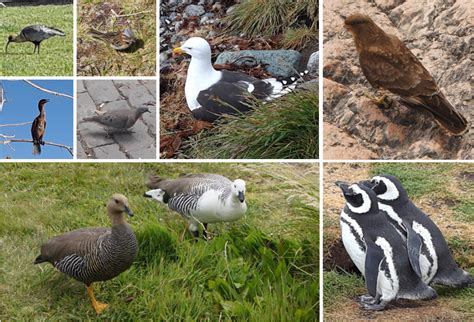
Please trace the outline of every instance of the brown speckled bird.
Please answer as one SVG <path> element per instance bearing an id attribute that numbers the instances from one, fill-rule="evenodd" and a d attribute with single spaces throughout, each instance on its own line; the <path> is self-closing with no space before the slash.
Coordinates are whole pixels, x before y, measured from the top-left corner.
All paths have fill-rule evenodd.
<path id="1" fill-rule="evenodd" d="M 44 145 L 43 137 L 45 132 L 46 126 L 46 114 L 44 109 L 44 105 L 50 100 L 45 99 L 41 99 L 38 103 L 38 108 L 40 113 L 34 120 L 32 124 L 31 131 L 33 142 L 33 152 L 32 150 L 33 155 L 41 155 L 41 145 Z"/>
<path id="2" fill-rule="evenodd" d="M 352 33 L 359 56 L 360 65 L 365 76 L 372 86 L 378 88 L 383 88 L 399 96 L 406 105 L 413 108 L 428 111 L 443 128 L 456 135 L 461 135 L 468 130 L 468 122 L 447 99 L 438 87 L 434 79 L 417 58 L 410 51 L 398 37 L 386 33 L 367 16 L 362 14 L 353 14 L 345 19 L 345 28 Z"/>

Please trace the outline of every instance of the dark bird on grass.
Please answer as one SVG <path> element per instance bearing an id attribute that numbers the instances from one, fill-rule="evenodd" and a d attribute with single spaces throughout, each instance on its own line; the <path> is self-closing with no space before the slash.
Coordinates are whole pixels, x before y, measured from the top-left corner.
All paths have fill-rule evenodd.
<path id="1" fill-rule="evenodd" d="M 7 53 L 8 46 L 10 42 L 14 42 L 18 43 L 25 42 L 32 42 L 35 46 L 33 54 L 37 51 L 38 55 L 40 51 L 40 46 L 41 42 L 52 37 L 57 36 L 61 36 L 62 38 L 66 34 L 62 31 L 53 27 L 48 27 L 40 25 L 33 25 L 23 28 L 22 31 L 16 36 L 9 36 L 8 39 L 5 50 Z"/>
<path id="2" fill-rule="evenodd" d="M 126 131 L 133 127 L 142 114 L 147 112 L 151 113 L 149 109 L 145 107 L 140 107 L 136 109 L 123 109 L 108 111 L 102 114 L 82 119 L 83 122 L 94 122 L 99 124 L 103 126 L 107 132 L 120 131 Z"/>
<path id="3" fill-rule="evenodd" d="M 169 208 L 177 212 L 187 220 L 189 224 L 188 229 L 196 239 L 199 235 L 199 225 L 203 224 L 203 237 L 207 239 L 207 226 L 209 223 L 226 222 L 232 222 L 241 218 L 245 213 L 247 209 L 247 205 L 245 201 L 245 182 L 241 179 L 237 179 L 231 182 L 228 178 L 216 174 L 203 173 L 199 174 L 187 174 L 175 179 L 167 179 L 156 176 L 150 176 L 146 186 L 151 189 L 143 195 L 146 197 L 151 198 L 168 205 Z"/>
<path id="4" fill-rule="evenodd" d="M 41 155 L 41 145 L 45 145 L 43 139 L 46 128 L 46 116 L 45 109 L 44 105 L 50 101 L 47 99 L 41 99 L 38 103 L 38 108 L 40 113 L 34 120 L 32 124 L 31 131 L 33 142 L 33 155 Z"/>
<path id="5" fill-rule="evenodd" d="M 388 34 L 373 22 L 371 18 L 362 14 L 353 14 L 345 19 L 345 26 L 353 35 L 362 71 L 369 82 L 373 87 L 385 89 L 400 96 L 401 100 L 408 106 L 412 108 L 429 112 L 443 128 L 456 135 L 461 135 L 468 130 L 468 121 L 447 99 L 438 87 L 434 79 L 417 58 L 410 51 L 398 37 Z"/>
<path id="6" fill-rule="evenodd" d="M 75 279 L 85 284 L 93 307 L 99 315 L 108 305 L 100 303 L 95 298 L 92 286 L 92 282 L 104 281 L 114 278 L 131 266 L 137 254 L 138 246 L 136 236 L 122 214 L 133 216 L 126 197 L 120 194 L 114 194 L 108 202 L 107 207 L 108 215 L 112 223 L 112 228 L 88 228 L 75 230 L 51 239 L 41 246 L 41 253 L 36 259 L 34 264 L 49 262 L 58 270 Z"/>
<path id="7" fill-rule="evenodd" d="M 126 50 L 134 44 L 136 40 L 136 38 L 133 32 L 130 28 L 126 28 L 126 29 L 122 31 L 112 32 L 106 32 L 104 33 L 92 28 L 90 28 L 88 32 L 93 38 L 101 40 L 110 45 L 114 49 L 118 51 Z"/>

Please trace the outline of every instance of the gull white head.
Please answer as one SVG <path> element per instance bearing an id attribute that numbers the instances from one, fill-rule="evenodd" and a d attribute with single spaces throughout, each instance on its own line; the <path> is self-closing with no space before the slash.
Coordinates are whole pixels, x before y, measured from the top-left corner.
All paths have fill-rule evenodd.
<path id="1" fill-rule="evenodd" d="M 173 54 L 181 55 L 185 53 L 197 59 L 202 59 L 211 60 L 211 48 L 208 42 L 204 39 L 200 37 L 192 37 L 187 40 L 179 47 L 173 49 Z"/>
<path id="2" fill-rule="evenodd" d="M 166 192 L 161 189 L 153 189 L 155 190 L 146 191 L 148 192 L 144 193 L 144 197 L 151 198 L 156 200 L 160 202 L 163 202 L 163 198 L 165 193 Z"/>
<path id="3" fill-rule="evenodd" d="M 245 181 L 241 179 L 236 179 L 232 184 L 232 195 L 238 198 L 241 203 L 243 203 L 245 200 L 245 192 L 246 190 L 245 185 Z"/>

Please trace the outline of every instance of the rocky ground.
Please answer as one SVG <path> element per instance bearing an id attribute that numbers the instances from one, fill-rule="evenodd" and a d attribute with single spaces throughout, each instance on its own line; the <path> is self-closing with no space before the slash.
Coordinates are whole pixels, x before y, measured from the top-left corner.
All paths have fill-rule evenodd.
<path id="1" fill-rule="evenodd" d="M 254 51 L 259 50 L 268 51 L 274 49 L 285 49 L 280 47 L 278 37 L 249 39 L 243 34 L 237 35 L 226 33 L 226 26 L 225 17 L 231 12 L 238 1 L 230 0 L 189 0 L 179 1 L 170 0 L 161 2 L 160 11 L 160 129 L 161 133 L 160 144 L 161 155 L 166 158 L 175 157 L 187 157 L 179 150 L 186 138 L 199 132 L 210 125 L 195 120 L 186 105 L 184 94 L 184 87 L 189 57 L 172 57 L 172 48 L 176 47 L 189 38 L 195 36 L 203 37 L 210 42 L 216 69 L 236 70 L 246 72 L 254 77 L 261 78 L 276 76 L 288 76 L 292 71 L 310 69 L 310 75 L 307 80 L 317 78 L 318 61 L 319 57 L 317 53 L 318 45 L 317 40 L 299 52 L 281 50 L 271 53 L 263 53 L 263 57 L 253 62 L 241 63 L 235 62 L 236 56 L 235 52 L 250 50 L 247 55 L 260 58 L 262 54 Z"/>
<path id="2" fill-rule="evenodd" d="M 90 158 L 105 159 L 156 159 L 156 81 L 103 80 L 99 81 L 79 80 L 77 86 L 77 119 L 78 123 L 77 134 L 77 158 L 82 159 Z M 133 133 L 122 133 L 107 135 L 102 126 L 90 122 L 82 123 L 82 118 L 94 116 L 97 112 L 141 107 L 139 106 L 147 106 L 152 113 L 145 113 L 132 128 Z"/>
<path id="3" fill-rule="evenodd" d="M 382 0 L 350 2 L 340 0 L 324 2 L 324 159 L 351 159 L 353 155 L 358 159 L 472 159 L 474 155 L 473 149 L 474 135 L 473 123 L 474 115 L 471 81 L 473 66 L 472 50 L 474 42 L 474 27 L 472 17 L 472 2 L 468 0 L 443 0 L 425 1 Z M 356 12 L 362 12 L 367 14 L 387 32 L 397 35 L 418 58 L 437 81 L 440 88 L 451 102 L 471 123 L 471 129 L 461 137 L 450 136 L 434 122 L 432 117 L 412 110 L 396 102 L 388 109 L 381 109 L 369 98 L 378 94 L 366 80 L 361 71 L 352 37 L 343 27 L 343 17 Z"/>

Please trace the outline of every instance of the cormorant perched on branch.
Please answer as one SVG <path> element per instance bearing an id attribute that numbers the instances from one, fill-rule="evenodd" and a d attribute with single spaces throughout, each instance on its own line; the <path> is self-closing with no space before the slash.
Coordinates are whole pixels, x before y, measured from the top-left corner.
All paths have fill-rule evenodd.
<path id="1" fill-rule="evenodd" d="M 38 108 L 40 113 L 34 120 L 32 124 L 31 131 L 33 142 L 33 155 L 41 155 L 41 146 L 39 145 L 44 145 L 43 137 L 45 132 L 46 126 L 46 114 L 44 110 L 44 105 L 50 100 L 46 99 L 41 99 L 38 103 Z"/>

